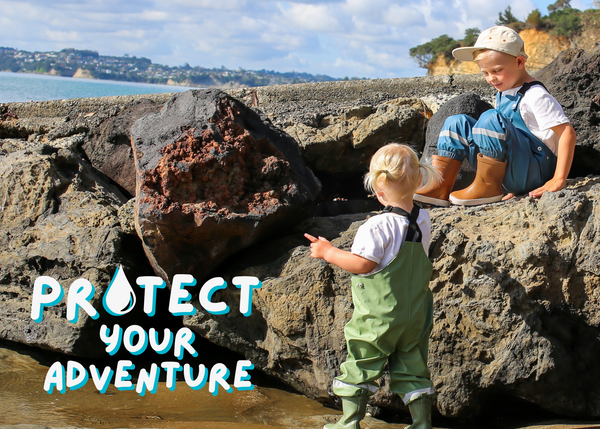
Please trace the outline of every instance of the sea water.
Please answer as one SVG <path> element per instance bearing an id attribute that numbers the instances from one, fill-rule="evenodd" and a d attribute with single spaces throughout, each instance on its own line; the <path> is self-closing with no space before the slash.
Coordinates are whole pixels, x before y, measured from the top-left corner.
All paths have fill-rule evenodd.
<path id="1" fill-rule="evenodd" d="M 301 395 L 270 387 L 257 386 L 254 390 L 225 392 L 215 396 L 206 389 L 193 390 L 180 381 L 170 389 L 164 381 L 159 382 L 155 393 L 142 396 L 131 390 L 120 390 L 111 384 L 103 394 L 99 393 L 91 384 L 86 384 L 75 390 L 67 390 L 62 394 L 56 390 L 49 394 L 44 389 L 44 380 L 47 374 L 50 352 L 0 341 L 0 427 L 7 425 L 38 425 L 46 427 L 80 427 L 96 429 L 115 428 L 238 429 L 320 428 L 327 422 L 335 421 L 339 413 Z M 392 429 L 391 425 L 384 424 L 376 429 Z M 95 362 L 103 367 L 105 363 Z"/>
<path id="2" fill-rule="evenodd" d="M 115 81 L 63 77 L 25 73 L 0 72 L 0 103 L 39 101 L 110 96 L 181 92 L 191 89 L 190 87 Z"/>

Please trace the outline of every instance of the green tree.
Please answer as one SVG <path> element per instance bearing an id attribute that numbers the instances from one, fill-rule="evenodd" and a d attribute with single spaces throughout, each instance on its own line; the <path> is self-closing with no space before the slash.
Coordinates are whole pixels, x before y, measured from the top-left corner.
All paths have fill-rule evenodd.
<path id="1" fill-rule="evenodd" d="M 452 50 L 460 46 L 460 45 L 457 41 L 445 34 L 426 43 L 410 49 L 409 53 L 412 58 L 416 60 L 419 66 L 426 69 L 431 64 L 440 56 L 445 56 L 450 59 L 452 58 L 451 54 Z"/>
<path id="2" fill-rule="evenodd" d="M 571 8 L 570 4 L 571 0 L 557 0 L 556 2 L 548 6 L 548 10 L 549 12 L 553 12 L 557 11 Z"/>
<path id="3" fill-rule="evenodd" d="M 512 14 L 511 8 L 509 5 L 504 12 L 499 12 L 499 18 L 496 22 L 496 25 L 500 25 L 507 26 L 518 32 L 522 31 L 525 27 L 525 23 L 519 20 Z"/>
<path id="4" fill-rule="evenodd" d="M 581 18 L 581 11 L 570 7 L 563 9 L 557 10 L 549 14 L 548 19 L 554 26 L 551 32 L 556 35 L 562 36 L 568 39 L 580 34 L 582 29 Z"/>
<path id="5" fill-rule="evenodd" d="M 21 67 L 17 61 L 11 56 L 5 55 L 0 54 L 0 71 L 8 71 L 15 72 L 20 71 Z"/>
<path id="6" fill-rule="evenodd" d="M 465 30 L 465 37 L 459 42 L 463 46 L 474 46 L 477 39 L 481 31 L 479 28 L 469 28 Z"/>
<path id="7" fill-rule="evenodd" d="M 526 25 L 529 27 L 538 28 L 542 28 L 544 25 L 544 20 L 542 16 L 540 11 L 538 9 L 534 9 L 529 15 L 526 20 Z"/>
<path id="8" fill-rule="evenodd" d="M 500 25 L 511 26 L 509 25 L 520 21 L 512 14 L 511 7 L 512 6 L 508 6 L 505 10 L 504 12 L 500 12 L 499 14 L 499 18 L 496 22 L 496 25 Z"/>

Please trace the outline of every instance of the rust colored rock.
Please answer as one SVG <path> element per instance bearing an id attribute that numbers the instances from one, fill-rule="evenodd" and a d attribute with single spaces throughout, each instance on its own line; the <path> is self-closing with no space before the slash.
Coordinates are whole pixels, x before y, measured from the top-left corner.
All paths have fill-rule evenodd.
<path id="1" fill-rule="evenodd" d="M 151 114 L 137 121 L 131 130 L 138 178 L 136 229 L 156 273 L 169 282 L 174 274 L 191 274 L 199 280 L 208 277 L 212 270 L 227 257 L 274 232 L 294 224 L 309 214 L 314 199 L 320 188 L 319 182 L 302 162 L 298 148 L 293 139 L 264 121 L 255 112 L 219 90 L 195 90 L 175 95 L 158 114 Z"/>

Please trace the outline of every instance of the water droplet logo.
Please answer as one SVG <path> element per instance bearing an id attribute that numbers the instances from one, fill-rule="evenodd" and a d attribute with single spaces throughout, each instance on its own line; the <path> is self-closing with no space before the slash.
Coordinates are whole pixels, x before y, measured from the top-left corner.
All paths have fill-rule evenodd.
<path id="1" fill-rule="evenodd" d="M 132 288 L 123 270 L 121 265 L 119 265 L 116 270 L 112 280 L 104 294 L 103 299 L 103 303 L 104 307 L 108 313 L 114 316 L 118 316 L 126 314 L 132 310 L 136 303 L 136 297 Z"/>

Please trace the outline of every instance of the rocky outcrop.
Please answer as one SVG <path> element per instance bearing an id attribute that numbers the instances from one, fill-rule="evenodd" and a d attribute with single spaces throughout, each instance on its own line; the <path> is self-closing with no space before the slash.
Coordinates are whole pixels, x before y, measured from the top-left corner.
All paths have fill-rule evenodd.
<path id="1" fill-rule="evenodd" d="M 313 202 L 321 188 L 319 182 L 303 164 L 296 144 L 291 138 L 262 120 L 257 114 L 223 92 L 216 90 L 196 90 L 175 95 L 158 114 L 151 114 L 137 121 L 132 129 L 132 138 L 138 178 L 136 197 L 137 206 L 136 229 L 155 272 L 168 283 L 174 274 L 189 273 L 199 280 L 205 279 L 223 259 L 264 238 L 278 229 L 284 229 L 310 215 Z"/>
<path id="2" fill-rule="evenodd" d="M 56 139 L 52 146 L 43 144 L 31 145 L 19 140 L 2 140 L 3 154 L 0 158 L 0 199 L 1 203 L 0 218 L 0 318 L 0 338 L 65 353 L 89 357 L 105 356 L 105 352 L 97 340 L 98 328 L 103 323 L 110 323 L 111 317 L 102 309 L 101 298 L 119 264 L 132 275 L 148 270 L 148 265 L 142 257 L 142 248 L 133 236 L 124 234 L 117 219 L 117 209 L 128 200 L 118 189 L 73 151 L 77 138 Z M 69 287 L 77 279 L 82 277 L 90 281 L 96 288 L 96 293 L 91 302 L 101 313 L 100 319 L 94 320 L 81 310 L 77 323 L 73 324 L 65 318 L 66 302 L 46 308 L 41 323 L 36 323 L 31 319 L 33 281 L 42 275 L 50 276 L 59 282 L 67 296 Z M 131 314 L 132 320 L 139 320 L 141 312 Z"/>
<path id="3" fill-rule="evenodd" d="M 293 185 L 312 199 L 317 190 L 298 178 L 307 166 L 323 176 L 337 174 L 336 191 L 360 194 L 363 171 L 344 171 L 361 168 L 364 152 L 404 133 L 425 151 L 424 135 L 407 124 L 429 124 L 432 136 L 446 114 L 472 109 L 475 115 L 494 94 L 480 76 L 439 76 L 422 78 L 339 82 L 230 91 L 235 99 L 216 92 L 202 98 L 197 92 L 178 95 L 158 114 L 170 95 L 0 104 L 0 226 L 0 261 L 1 339 L 87 356 L 106 356 L 98 340 L 98 324 L 113 322 L 104 312 L 97 321 L 84 317 L 74 326 L 64 320 L 65 303 L 47 308 L 43 324 L 35 324 L 30 316 L 32 282 L 41 275 L 53 276 L 66 288 L 79 276 L 92 281 L 100 298 L 119 264 L 123 266 L 132 284 L 136 276 L 188 272 L 204 276 L 257 276 L 263 285 L 254 291 L 253 310 L 247 317 L 235 311 L 215 316 L 202 310 L 182 321 L 198 335 L 247 357 L 256 367 L 311 397 L 331 402 L 330 384 L 346 354 L 343 329 L 352 309 L 347 273 L 311 257 L 303 232 L 325 236 L 347 250 L 359 225 L 374 212 L 304 219 L 303 206 L 284 212 L 294 196 Z M 593 92 L 598 80 L 594 50 L 570 54 L 546 80 L 571 116 L 581 139 L 573 168 L 581 178 L 569 180 L 565 190 L 535 199 L 524 197 L 481 207 L 432 209 L 433 233 L 430 255 L 434 264 L 435 321 L 430 346 L 432 376 L 439 393 L 435 406 L 442 415 L 459 419 L 473 417 L 491 397 L 501 410 L 509 408 L 512 401 L 524 401 L 566 416 L 600 417 L 600 373 L 596 366 L 599 347 L 598 205 L 600 181 L 588 160 L 597 155 L 597 111 Z M 221 260 L 199 254 L 192 236 L 206 218 L 217 227 L 246 216 L 237 233 L 220 229 L 226 238 L 210 236 Z M 188 265 L 156 264 L 158 246 L 149 246 L 147 231 L 159 231 L 190 229 L 190 234 L 168 235 L 159 252 L 183 255 L 190 239 Z M 130 128 L 135 121 L 133 153 L 140 168 L 135 199 L 116 172 L 133 162 L 125 150 Z M 385 375 L 372 405 L 393 413 L 404 408 L 397 396 L 389 394 Z M 226 287 L 212 297 L 238 309 L 239 289 Z M 326 136 L 337 149 L 318 157 L 310 154 L 321 145 L 309 136 Z M 271 142 L 292 141 L 284 129 L 305 131 L 302 143 L 290 149 Z M 146 315 L 132 313 L 122 324 L 144 324 Z M 269 223 L 270 207 L 283 215 L 282 223 Z M 368 206 L 341 199 L 352 210 Z M 316 199 L 328 199 L 332 181 Z M 152 318 L 156 329 L 169 318 Z M 340 130 L 343 146 L 330 137 Z M 201 178 L 206 186 L 193 185 L 192 177 Z M 246 241 L 245 233 L 262 239 Z M 122 168 L 109 161 L 123 159 Z"/>
<path id="4" fill-rule="evenodd" d="M 422 150 L 421 142 L 423 142 L 427 119 L 431 116 L 431 112 L 422 100 L 398 98 L 376 106 L 366 105 L 351 109 L 339 116 L 329 115 L 310 125 L 299 123 L 285 128 L 286 132 L 296 139 L 302 150 L 304 159 L 316 171 L 343 177 L 350 173 L 361 173 L 367 170 L 369 161 L 374 152 L 383 144 L 393 141 L 411 144 L 418 150 Z"/>
<path id="5" fill-rule="evenodd" d="M 440 395 L 448 399 L 437 402 L 440 413 L 450 416 L 475 413 L 483 404 L 486 392 L 519 397 L 550 411 L 572 416 L 599 416 L 598 389 L 594 381 L 600 374 L 594 361 L 600 347 L 597 334 L 600 323 L 597 287 L 599 283 L 598 256 L 599 230 L 598 207 L 600 186 L 597 178 L 569 183 L 565 191 L 545 194 L 538 200 L 527 197 L 492 207 L 434 211 L 432 219 L 435 224 L 431 250 L 436 272 L 430 285 L 436 297 L 435 321 L 432 336 L 432 369 Z"/>
<path id="6" fill-rule="evenodd" d="M 135 170 L 130 141 L 130 130 L 133 122 L 143 116 L 161 109 L 165 102 L 169 100 L 171 94 L 149 94 L 142 97 L 131 96 L 111 97 L 100 103 L 95 99 L 78 99 L 62 101 L 31 103 L 11 103 L 9 107 L 0 105 L 0 112 L 3 116 L 0 122 L 0 138 L 16 138 L 45 143 L 65 138 L 73 138 L 73 148 L 81 151 L 81 156 L 90 161 L 94 166 L 122 188 L 131 196 L 135 195 Z"/>
<path id="7" fill-rule="evenodd" d="M 553 412 L 570 416 L 600 416 L 598 381 L 600 374 L 596 361 L 600 348 L 597 332 L 600 327 L 600 278 L 598 244 L 600 240 L 600 182 L 597 178 L 570 182 L 566 190 L 534 200 L 528 197 L 482 207 L 438 209 L 430 210 L 433 225 L 430 255 L 435 263 L 431 285 L 435 306 L 434 325 L 430 345 L 430 364 L 433 380 L 439 393 L 436 405 L 443 416 L 466 418 L 476 415 L 491 395 L 520 398 Z M 237 256 L 245 263 L 233 264 L 229 275 L 253 275 L 262 279 L 263 287 L 255 292 L 255 308 L 249 319 L 235 314 L 213 317 L 202 312 L 185 320 L 185 324 L 213 342 L 248 356 L 255 365 L 311 397 L 326 401 L 332 399 L 329 393 L 331 383 L 345 357 L 344 324 L 349 320 L 352 310 L 349 275 L 336 267 L 310 257 L 310 251 L 302 236 L 303 232 L 328 237 L 337 246 L 349 250 L 356 230 L 368 214 L 310 219 L 292 230 L 288 236 L 261 246 L 259 258 L 255 248 Z M 373 405 L 395 409 L 403 408 L 399 400 L 384 388 L 371 401 Z M 234 309 L 238 304 L 237 296 L 224 294 L 218 296 Z"/>
<path id="8" fill-rule="evenodd" d="M 89 79 L 94 78 L 89 70 L 85 70 L 81 68 L 78 68 L 75 73 L 72 77 L 75 78 L 85 78 Z"/>
<path id="9" fill-rule="evenodd" d="M 363 81 L 356 80 L 326 83 L 292 85 L 280 87 L 264 87 L 231 91 L 235 97 L 265 113 L 272 123 L 285 130 L 298 141 L 305 161 L 323 183 L 323 189 L 318 200 L 317 213 L 339 214 L 360 207 L 364 210 L 373 209 L 372 205 L 359 203 L 367 198 L 361 182 L 370 156 L 380 146 L 393 140 L 409 144 L 419 153 L 423 150 L 424 136 L 429 117 L 451 98 L 464 92 L 472 92 L 484 99 L 492 99 L 493 89 L 479 76 L 434 76 L 436 77 Z"/>
<path id="10" fill-rule="evenodd" d="M 576 161 L 572 170 L 573 175 L 580 176 L 592 172 L 599 175 L 600 167 L 600 141 L 598 137 L 600 133 L 600 44 L 596 43 L 591 49 L 569 49 L 563 52 L 547 67 L 536 75 L 556 97 L 563 107 L 566 114 L 570 119 L 577 132 L 577 145 L 575 157 Z"/>

